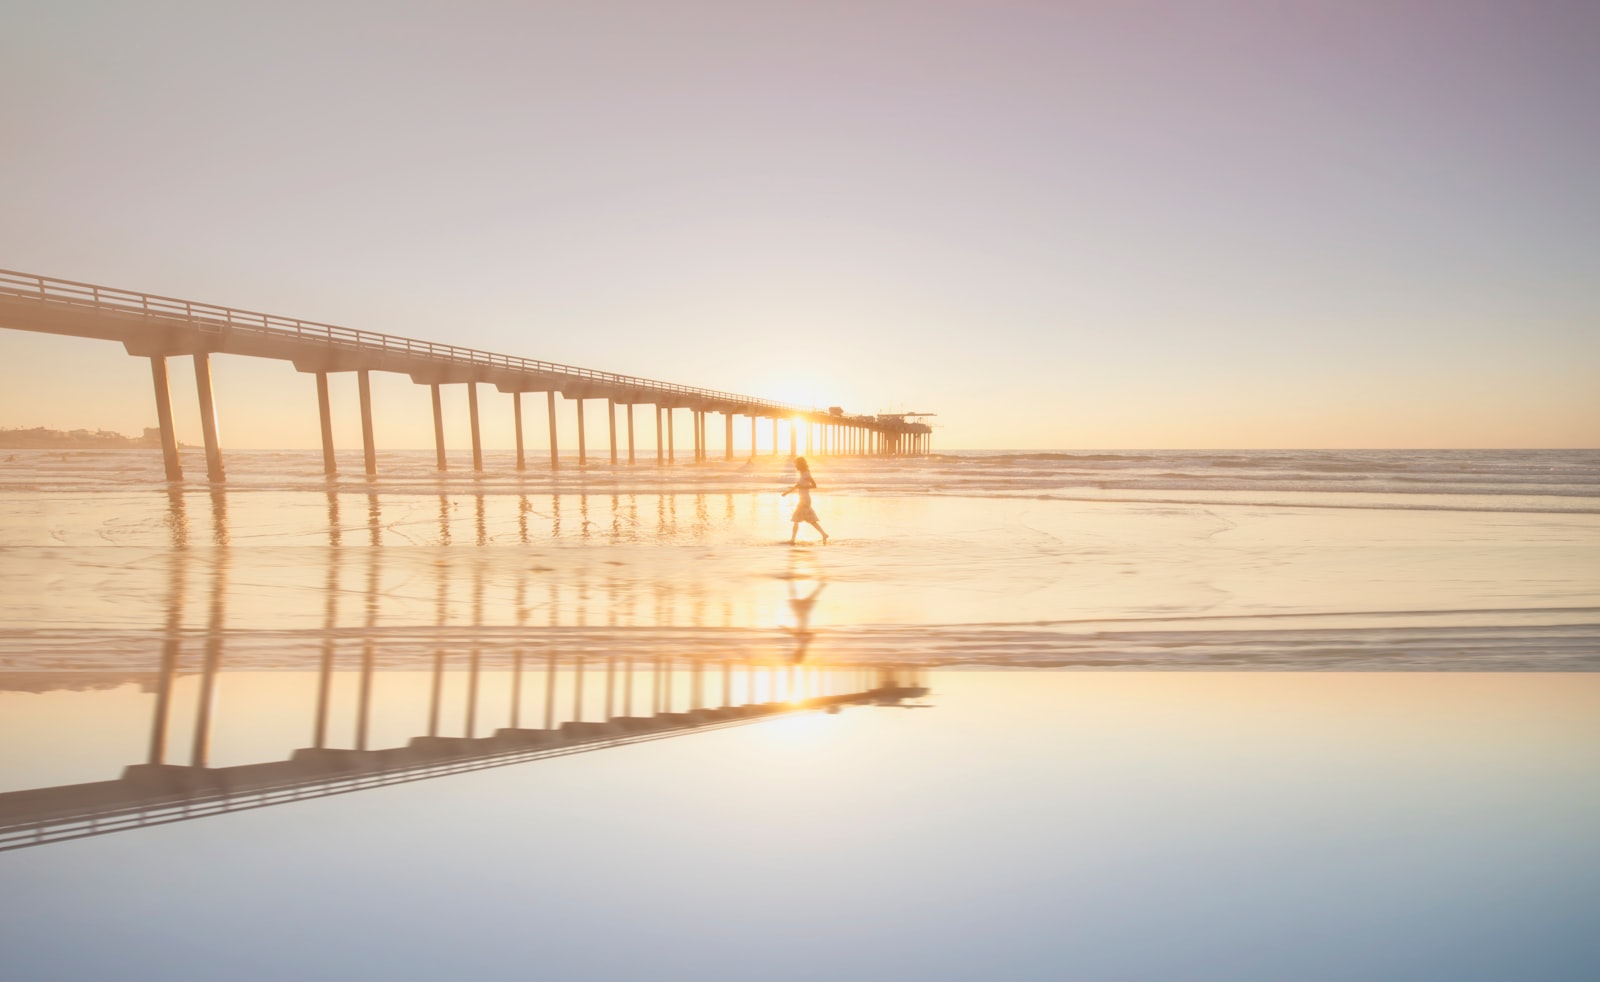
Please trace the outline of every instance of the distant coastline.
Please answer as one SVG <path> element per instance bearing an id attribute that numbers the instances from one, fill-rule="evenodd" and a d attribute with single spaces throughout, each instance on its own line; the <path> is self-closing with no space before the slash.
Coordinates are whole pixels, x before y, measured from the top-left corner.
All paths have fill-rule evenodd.
<path id="1" fill-rule="evenodd" d="M 65 431 L 37 427 L 29 429 L 0 428 L 0 450 L 44 449 L 49 450 L 78 449 L 160 449 L 160 430 L 154 427 L 146 428 L 141 437 L 131 437 L 111 431 L 82 429 Z"/>

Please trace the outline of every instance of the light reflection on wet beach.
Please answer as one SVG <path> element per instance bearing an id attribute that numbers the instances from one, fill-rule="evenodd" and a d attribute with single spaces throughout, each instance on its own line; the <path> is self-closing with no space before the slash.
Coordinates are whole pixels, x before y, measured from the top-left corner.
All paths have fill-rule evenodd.
<path id="1" fill-rule="evenodd" d="M 837 538 L 830 546 L 782 546 L 788 515 L 772 488 L 705 492 L 525 490 L 512 494 L 473 491 L 476 477 L 452 475 L 431 495 L 390 488 L 253 489 L 244 468 L 239 488 L 10 493 L 19 506 L 5 520 L 6 564 L 0 575 L 9 610 L 0 655 L 11 669 L 44 668 L 43 655 L 83 668 L 147 648 L 155 634 L 202 630 L 207 614 L 185 595 L 217 594 L 241 664 L 271 667 L 275 650 L 316 634 L 343 646 L 353 634 L 380 644 L 391 665 L 415 658 L 422 639 L 484 646 L 493 661 L 513 636 L 535 643 L 623 648 L 645 642 L 687 655 L 709 644 L 748 655 L 777 646 L 800 579 L 829 585 L 826 596 L 807 611 L 807 641 L 843 658 L 893 658 L 896 648 L 919 645 L 933 661 L 1026 665 L 1320 668 L 1592 668 L 1594 625 L 1600 618 L 1600 517 L 1583 513 L 1201 505 L 837 493 L 824 498 Z"/>

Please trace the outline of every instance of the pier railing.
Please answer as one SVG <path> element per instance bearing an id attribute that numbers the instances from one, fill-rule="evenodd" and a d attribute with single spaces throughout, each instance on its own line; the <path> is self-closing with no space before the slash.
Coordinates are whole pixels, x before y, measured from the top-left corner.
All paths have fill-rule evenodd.
<path id="1" fill-rule="evenodd" d="M 114 314 L 131 314 L 184 322 L 201 335 L 235 334 L 287 340 L 319 342 L 333 347 L 378 355 L 395 354 L 451 365 L 496 369 L 639 389 L 644 392 L 748 406 L 769 413 L 816 414 L 817 408 L 538 360 L 219 305 L 0 269 L 0 295 Z"/>

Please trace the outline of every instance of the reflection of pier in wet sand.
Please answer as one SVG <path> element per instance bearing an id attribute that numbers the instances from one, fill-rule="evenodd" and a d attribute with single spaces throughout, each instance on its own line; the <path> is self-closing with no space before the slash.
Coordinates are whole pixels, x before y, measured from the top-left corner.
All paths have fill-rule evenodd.
<path id="1" fill-rule="evenodd" d="M 318 602 L 293 626 L 284 607 L 256 603 L 268 566 L 238 565 L 252 551 L 235 549 L 226 491 L 211 490 L 209 536 L 200 531 L 181 493 L 168 494 L 171 547 L 153 573 L 166 596 L 153 605 L 152 631 L 90 630 L 56 639 L 55 662 L 36 661 L 54 681 L 137 683 L 152 697 L 147 739 L 139 749 L 110 748 L 107 765 L 141 757 L 117 778 L 0 792 L 0 851 L 677 736 L 800 713 L 899 703 L 927 692 L 918 668 L 806 654 L 812 632 L 798 612 L 795 627 L 701 629 L 701 602 L 669 602 L 671 608 L 687 607 L 694 627 L 675 626 L 663 579 L 591 583 L 583 569 L 531 574 L 523 560 L 500 565 L 449 547 L 453 508 L 441 499 L 437 543 L 412 564 L 409 550 L 380 548 L 385 528 L 377 495 L 364 495 L 371 545 L 346 548 L 337 494 L 327 495 L 329 543 L 291 553 L 295 575 L 317 583 Z M 294 694 L 272 696 L 270 722 L 258 726 L 274 744 L 213 754 L 213 734 L 239 728 L 239 703 L 218 699 L 236 674 L 262 670 L 308 682 Z M 541 575 L 549 591 L 549 625 L 529 625 L 529 579 Z M 607 611 L 605 627 L 589 627 L 584 607 L 592 589 Z M 132 658 L 156 671 L 126 672 Z M 521 509 L 519 539 L 526 544 L 526 509 Z M 557 582 L 567 581 L 572 597 L 557 596 Z M 385 586 L 385 568 L 401 582 Z M 805 614 L 820 588 L 811 585 Z M 795 605 L 792 573 L 785 588 Z"/>
<path id="2" fill-rule="evenodd" d="M 805 712 L 838 712 L 850 706 L 894 705 L 927 693 L 919 672 L 908 668 L 812 667 L 722 663 L 708 673 L 705 661 L 690 665 L 689 692 L 674 694 L 674 667 L 664 658 L 642 668 L 632 659 L 605 658 L 603 673 L 579 658 L 562 663 L 552 656 L 543 660 L 543 726 L 522 726 L 525 679 L 521 655 L 514 665 L 509 725 L 476 737 L 480 694 L 475 663 L 470 671 L 465 725 L 461 734 L 443 735 L 438 724 L 444 673 L 433 674 L 427 730 L 401 746 L 367 749 L 373 687 L 370 658 L 361 671 L 353 747 L 330 746 L 331 666 L 326 660 L 320 669 L 313 742 L 278 760 L 213 768 L 208 761 L 220 651 L 208 648 L 196 708 L 188 763 L 170 763 L 168 741 L 177 675 L 172 657 L 164 657 L 157 689 L 147 760 L 127 767 L 119 779 L 0 793 L 0 851 L 162 824 L 683 735 Z M 603 676 L 605 709 L 595 719 L 585 719 L 585 685 L 597 681 L 590 676 Z M 572 701 L 571 718 L 561 720 L 556 708 L 565 688 Z M 720 697 L 708 697 L 708 675 L 720 676 Z M 636 712 L 635 695 L 649 702 L 649 712 Z"/>

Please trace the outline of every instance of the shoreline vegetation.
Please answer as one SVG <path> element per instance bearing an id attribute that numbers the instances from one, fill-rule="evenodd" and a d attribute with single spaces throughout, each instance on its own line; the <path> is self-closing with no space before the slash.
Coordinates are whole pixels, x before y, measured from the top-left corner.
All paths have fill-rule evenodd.
<path id="1" fill-rule="evenodd" d="M 113 431 L 80 429 L 69 431 L 62 431 L 40 427 L 27 429 L 13 428 L 0 428 L 0 450 L 128 449 L 160 449 L 160 429 L 147 426 L 140 437 L 130 437 Z"/>

